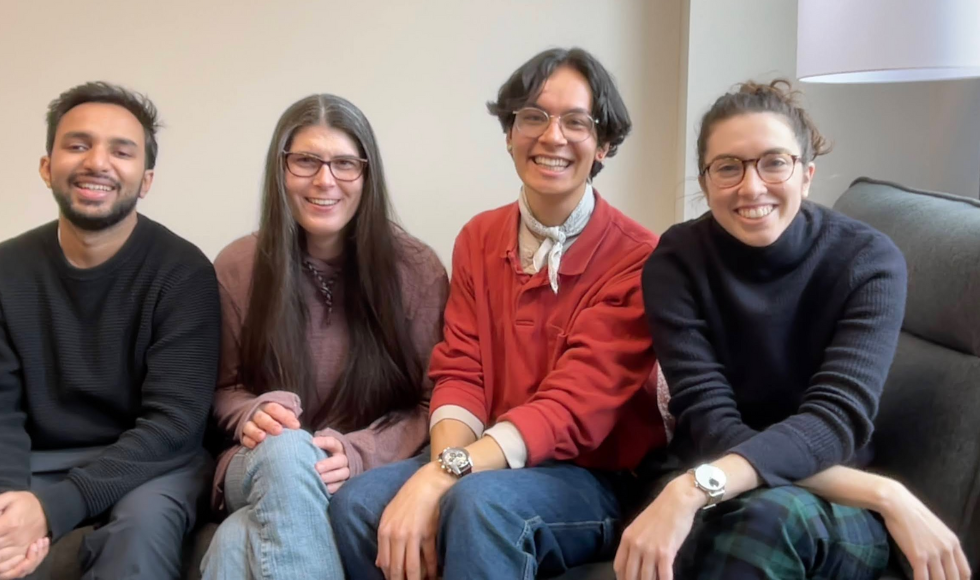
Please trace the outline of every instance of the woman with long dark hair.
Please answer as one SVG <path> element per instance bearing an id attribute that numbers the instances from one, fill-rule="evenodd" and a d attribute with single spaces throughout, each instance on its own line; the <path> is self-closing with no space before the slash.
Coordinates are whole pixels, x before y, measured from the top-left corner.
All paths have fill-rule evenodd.
<path id="1" fill-rule="evenodd" d="M 201 568 L 206 578 L 344 578 L 326 511 L 331 496 L 345 481 L 363 471 L 414 455 L 427 438 L 427 404 L 431 387 L 425 373 L 432 348 L 440 340 L 448 283 L 445 270 L 433 250 L 392 223 L 382 162 L 373 131 L 363 113 L 347 100 L 331 95 L 312 95 L 292 105 L 280 118 L 267 154 L 260 231 L 231 243 L 215 260 L 223 307 L 222 361 L 214 409 L 219 426 L 238 444 L 221 455 L 215 479 L 213 506 L 230 514 L 218 530 Z"/>

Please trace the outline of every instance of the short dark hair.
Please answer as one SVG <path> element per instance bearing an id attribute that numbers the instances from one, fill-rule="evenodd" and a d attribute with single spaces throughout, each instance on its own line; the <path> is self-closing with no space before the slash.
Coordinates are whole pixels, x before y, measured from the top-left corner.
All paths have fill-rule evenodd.
<path id="1" fill-rule="evenodd" d="M 598 60 L 583 48 L 564 49 L 556 48 L 541 52 L 519 67 L 499 89 L 496 102 L 487 102 L 487 110 L 498 118 L 505 133 L 510 131 L 514 122 L 514 112 L 532 102 L 540 93 L 546 81 L 559 67 L 568 66 L 584 76 L 590 87 L 592 95 L 592 116 L 596 122 L 597 142 L 600 147 L 608 145 L 608 158 L 614 155 L 630 131 L 632 126 L 628 111 L 616 86 L 614 79 Z M 603 163 L 594 161 L 589 177 L 594 177 L 601 171 Z"/>
<path id="2" fill-rule="evenodd" d="M 156 132 L 160 126 L 158 119 L 157 109 L 147 96 L 107 82 L 97 81 L 76 86 L 62 93 L 50 103 L 46 117 L 47 125 L 47 134 L 46 149 L 49 157 L 53 150 L 57 127 L 64 115 L 74 107 L 87 103 L 106 103 L 121 106 L 134 115 L 143 127 L 144 131 L 146 158 L 146 169 L 154 169 L 158 150 Z"/>
<path id="3" fill-rule="evenodd" d="M 792 89 L 792 84 L 784 79 L 776 79 L 767 84 L 750 81 L 739 84 L 734 90 L 719 97 L 701 119 L 697 144 L 698 171 L 704 171 L 707 142 L 713 128 L 718 123 L 743 114 L 768 112 L 778 114 L 785 118 L 794 132 L 801 149 L 801 159 L 804 165 L 810 162 L 816 157 L 828 153 L 832 147 L 829 141 L 821 135 L 812 119 L 799 102 L 799 92 Z"/>

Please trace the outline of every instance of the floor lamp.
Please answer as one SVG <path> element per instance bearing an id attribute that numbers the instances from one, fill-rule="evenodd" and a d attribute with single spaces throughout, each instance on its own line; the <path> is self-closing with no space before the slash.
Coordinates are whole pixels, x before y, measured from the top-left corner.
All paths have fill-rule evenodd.
<path id="1" fill-rule="evenodd" d="M 943 80 L 980 77 L 980 0 L 798 0 L 797 77 L 805 82 L 840 83 L 871 83 Z"/>
<path id="2" fill-rule="evenodd" d="M 797 56 L 797 76 L 801 82 L 826 83 L 882 83 L 948 80 L 980 77 L 980 0 L 798 0 Z"/>

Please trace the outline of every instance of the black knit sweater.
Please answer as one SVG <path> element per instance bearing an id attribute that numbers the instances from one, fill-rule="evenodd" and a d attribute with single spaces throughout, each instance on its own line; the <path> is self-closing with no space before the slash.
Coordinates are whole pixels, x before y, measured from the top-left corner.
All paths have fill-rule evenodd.
<path id="1" fill-rule="evenodd" d="M 66 480 L 37 492 L 55 540 L 87 517 L 100 515 L 133 488 L 185 462 L 200 446 L 215 385 L 220 343 L 220 309 L 216 279 L 210 261 L 194 246 L 146 217 L 139 216 L 138 224 L 120 251 L 106 262 L 92 269 L 76 269 L 67 262 L 57 239 L 57 222 L 50 223 L 0 244 L 0 491 L 30 489 L 30 451 L 109 446 L 100 457 L 84 467 L 71 470 Z"/>
<path id="2" fill-rule="evenodd" d="M 669 228 L 645 266 L 643 277 L 644 299 L 656 351 L 671 391 L 670 411 L 677 418 L 676 453 L 689 463 L 713 460 L 732 452 L 749 460 L 767 486 L 786 485 L 840 463 L 865 464 L 872 454 L 869 445 L 882 388 L 893 357 L 904 313 L 907 273 L 903 256 L 887 236 L 856 220 L 806 201 L 786 232 L 773 244 L 764 248 L 748 247 L 729 234 L 709 215 Z"/>

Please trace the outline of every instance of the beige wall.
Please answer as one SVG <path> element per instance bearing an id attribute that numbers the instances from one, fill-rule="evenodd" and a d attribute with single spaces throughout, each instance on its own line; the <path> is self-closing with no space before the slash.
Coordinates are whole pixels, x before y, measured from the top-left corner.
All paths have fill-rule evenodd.
<path id="1" fill-rule="evenodd" d="M 64 89 L 87 80 L 105 79 L 146 92 L 158 106 L 166 126 L 159 136 L 161 150 L 154 187 L 139 209 L 192 241 L 212 257 L 227 243 L 257 226 L 261 163 L 276 119 L 290 103 L 313 92 L 332 92 L 347 97 L 364 110 L 378 134 L 397 213 L 408 229 L 432 245 L 447 262 L 457 230 L 476 213 L 514 200 L 519 186 L 498 124 L 483 108 L 509 74 L 526 59 L 546 47 L 580 45 L 595 53 L 617 78 L 635 123 L 635 131 L 595 184 L 611 201 L 642 223 L 659 231 L 673 222 L 681 9 L 681 2 L 559 0 L 464 2 L 458 0 L 249 2 L 173 0 L 162 2 L 4 0 L 0 5 L 0 76 L 3 86 L 0 114 L 0 156 L 7 171 L 0 193 L 0 240 L 56 217 L 56 207 L 35 171 L 44 147 L 44 114 L 47 103 Z"/>
<path id="2" fill-rule="evenodd" d="M 242 2 L 174 0 L 166 3 L 4 0 L 0 4 L 0 77 L 3 87 L 0 115 L 0 155 L 7 171 L 0 193 L 0 240 L 54 218 L 57 209 L 35 171 L 44 146 L 45 105 L 65 88 L 91 79 L 109 79 L 148 93 L 160 108 L 166 127 L 160 134 L 161 152 L 155 186 L 139 209 L 198 244 L 212 258 L 226 243 L 256 227 L 262 159 L 276 119 L 292 101 L 314 92 L 334 92 L 352 100 L 368 114 L 380 139 L 397 214 L 408 229 L 431 244 L 447 262 L 456 232 L 474 213 L 512 201 L 519 183 L 505 150 L 498 124 L 483 108 L 513 68 L 546 47 L 580 45 L 594 52 L 616 76 L 634 121 L 634 132 L 596 183 L 599 190 L 635 219 L 657 231 L 703 212 L 694 153 L 697 121 L 717 96 L 741 80 L 794 76 L 796 6 L 785 0 L 621 0 L 599 3 L 588 0 L 498 0 L 492 3 L 451 0 Z M 980 81 L 868 86 L 801 85 L 814 118 L 836 145 L 834 153 L 820 160 L 813 198 L 831 205 L 853 178 L 865 174 L 921 187 L 978 196 L 980 175 Z"/>

